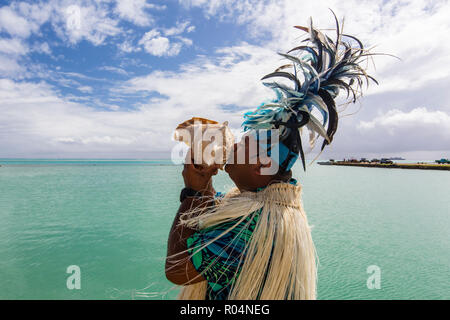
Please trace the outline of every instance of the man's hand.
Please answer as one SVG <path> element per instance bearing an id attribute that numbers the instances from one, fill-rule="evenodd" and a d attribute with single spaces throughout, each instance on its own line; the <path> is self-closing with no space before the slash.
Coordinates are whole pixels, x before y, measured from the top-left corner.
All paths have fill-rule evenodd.
<path id="1" fill-rule="evenodd" d="M 194 165 L 192 161 L 186 161 L 183 172 L 182 173 L 186 187 L 193 189 L 202 193 L 206 197 L 198 198 L 186 198 L 181 204 L 173 223 L 169 234 L 168 247 L 166 262 L 166 276 L 168 280 L 178 285 L 183 285 L 196 283 L 205 280 L 197 271 L 191 262 L 189 254 L 187 252 L 187 246 L 186 239 L 194 234 L 195 230 L 180 224 L 180 217 L 183 213 L 187 212 L 193 208 L 207 208 L 213 204 L 210 200 L 215 194 L 212 184 L 212 176 L 218 173 L 219 165 L 207 166 Z M 190 152 L 188 152 L 188 157 L 190 156 Z"/>
<path id="2" fill-rule="evenodd" d="M 202 193 L 205 195 L 214 195 L 215 193 L 214 189 L 212 185 L 212 176 L 218 174 L 219 165 L 213 165 L 209 166 L 201 165 L 197 165 L 193 164 L 193 160 L 191 159 L 190 163 L 185 163 L 183 172 L 182 173 L 186 187 L 193 189 Z M 190 152 L 188 152 L 188 156 L 190 156 Z"/>

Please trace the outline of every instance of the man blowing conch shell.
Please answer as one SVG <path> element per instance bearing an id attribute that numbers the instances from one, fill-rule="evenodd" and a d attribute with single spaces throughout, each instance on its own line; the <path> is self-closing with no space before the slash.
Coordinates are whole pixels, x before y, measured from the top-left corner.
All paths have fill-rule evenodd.
<path id="1" fill-rule="evenodd" d="M 304 169 L 305 161 L 300 130 L 306 127 L 310 132 L 310 144 L 314 144 L 319 136 L 323 138 L 322 148 L 331 143 L 337 128 L 338 118 L 335 101 L 342 89 L 354 95 L 352 100 L 356 101 L 356 92 L 361 92 L 363 80 L 374 80 L 358 65 L 369 56 L 358 39 L 339 33 L 341 29 L 337 20 L 337 36 L 335 41 L 314 28 L 311 21 L 308 27 L 295 26 L 309 35 L 310 45 L 303 44 L 288 52 L 296 51 L 297 55 L 281 54 L 289 62 L 262 78 L 282 77 L 291 81 L 293 86 L 272 82 L 263 83 L 275 91 L 277 99 L 263 104 L 254 111 L 245 113 L 243 127 L 245 134 L 239 143 L 235 143 L 226 123 L 221 124 L 208 119 L 194 118 L 183 123 L 176 130 L 175 139 L 184 142 L 190 147 L 182 174 L 185 186 L 180 195 L 181 203 L 170 231 L 165 270 L 167 278 L 175 284 L 181 286 L 179 299 L 315 299 L 317 275 L 316 264 L 316 253 L 309 224 L 301 200 L 302 187 L 292 176 L 292 167 L 300 157 Z M 211 179 L 223 167 L 236 186 L 225 194 L 216 192 Z M 355 49 L 350 42 L 343 41 L 350 38 L 359 44 Z"/>

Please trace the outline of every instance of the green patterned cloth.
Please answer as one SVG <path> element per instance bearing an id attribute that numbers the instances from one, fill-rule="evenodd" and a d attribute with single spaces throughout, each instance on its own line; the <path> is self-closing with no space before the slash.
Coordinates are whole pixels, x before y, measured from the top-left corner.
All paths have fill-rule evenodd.
<path id="1" fill-rule="evenodd" d="M 202 274 L 208 283 L 207 294 L 207 299 L 212 300 L 226 300 L 231 286 L 239 273 L 245 258 L 245 250 L 253 232 L 261 210 L 261 209 L 252 213 L 233 229 L 229 231 L 227 230 L 240 221 L 235 220 L 224 223 L 200 230 L 187 239 L 188 252 L 192 255 L 191 260 L 197 271 Z M 220 238 L 209 244 L 207 244 L 219 236 Z M 199 251 L 199 249 L 206 244 L 208 245 Z"/>

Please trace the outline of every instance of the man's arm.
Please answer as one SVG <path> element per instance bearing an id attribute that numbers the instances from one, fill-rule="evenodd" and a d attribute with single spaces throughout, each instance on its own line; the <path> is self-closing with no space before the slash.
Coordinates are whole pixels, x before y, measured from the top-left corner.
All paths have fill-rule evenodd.
<path id="1" fill-rule="evenodd" d="M 183 213 L 195 208 L 202 209 L 206 209 L 213 204 L 213 199 L 215 192 L 212 186 L 212 175 L 217 174 L 217 169 L 212 168 L 206 171 L 199 169 L 191 164 L 185 164 L 183 175 L 186 187 L 202 192 L 203 198 L 190 197 L 186 198 L 181 204 L 172 225 L 169 236 L 166 262 L 165 267 L 166 276 L 168 280 L 178 285 L 192 284 L 205 280 L 197 271 L 191 262 L 189 253 L 187 251 L 187 239 L 194 234 L 195 230 L 187 227 L 180 224 L 180 218 Z"/>
<path id="2" fill-rule="evenodd" d="M 195 233 L 193 229 L 180 225 L 180 218 L 181 214 L 193 208 L 197 208 L 206 207 L 206 201 L 198 198 L 186 198 L 181 204 L 171 228 L 169 237 L 167 255 L 165 269 L 166 267 L 166 276 L 168 280 L 178 285 L 191 284 L 205 280 L 196 270 L 190 260 L 189 254 L 187 251 L 187 239 Z"/>

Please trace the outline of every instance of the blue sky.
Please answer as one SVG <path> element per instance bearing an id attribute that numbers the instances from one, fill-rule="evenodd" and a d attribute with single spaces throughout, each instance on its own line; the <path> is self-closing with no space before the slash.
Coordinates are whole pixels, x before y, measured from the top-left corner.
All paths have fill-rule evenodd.
<path id="1" fill-rule="evenodd" d="M 276 52 L 285 51 L 298 43 L 301 34 L 291 26 L 306 23 L 311 15 L 316 25 L 324 29 L 332 28 L 334 22 L 328 8 L 332 8 L 345 22 L 346 32 L 357 36 L 376 51 L 391 53 L 401 57 L 403 61 L 382 57 L 376 59 L 376 70 L 369 64 L 369 71 L 381 82 L 380 86 L 369 87 L 360 105 L 350 106 L 341 112 L 342 118 L 333 145 L 324 152 L 323 157 L 376 156 L 400 155 L 420 159 L 450 157 L 450 112 L 448 87 L 450 78 L 450 46 L 445 40 L 450 30 L 448 2 L 418 0 L 364 1 L 224 0 L 153 1 L 149 0 L 114 0 L 92 1 L 57 0 L 51 1 L 0 1 L 0 157 L 125 158 L 155 158 L 168 157 L 175 143 L 171 140 L 173 130 L 178 123 L 195 116 L 201 116 L 220 121 L 229 121 L 237 133 L 244 113 L 272 97 L 272 93 L 262 86 L 260 78 L 283 63 Z M 309 157 L 314 157 L 318 150 L 312 150 Z"/>
<path id="2" fill-rule="evenodd" d="M 73 28 L 83 30 L 84 18 L 83 5 L 92 6 L 98 11 L 104 11 L 110 19 L 109 23 L 116 28 L 108 35 L 94 32 L 78 37 L 68 31 L 61 33 L 65 26 L 55 26 L 51 18 L 41 24 L 39 31 L 30 35 L 24 42 L 30 47 L 37 46 L 38 50 L 29 50 L 28 54 L 21 56 L 18 62 L 27 66 L 29 73 L 18 77 L 37 82 L 42 80 L 52 85 L 62 96 L 75 101 L 81 100 L 93 108 L 132 109 L 141 103 L 145 103 L 149 97 L 159 96 L 157 92 L 126 95 L 126 99 L 121 99 L 110 91 L 114 86 L 127 79 L 146 75 L 155 70 L 176 71 L 181 64 L 191 61 L 198 55 L 212 55 L 218 47 L 232 45 L 237 37 L 241 41 L 257 41 L 246 36 L 245 27 L 227 22 L 220 22 L 216 19 L 205 17 L 200 8 L 189 8 L 176 1 L 155 1 L 151 2 L 141 1 L 124 1 L 123 7 L 129 7 L 130 12 L 136 12 L 138 17 L 122 17 L 120 2 L 111 1 L 93 2 L 54 2 L 57 9 L 65 13 L 66 25 L 73 23 Z M 156 36 L 149 40 L 165 39 L 153 44 L 154 49 L 147 47 L 142 39 L 147 33 L 154 31 Z M 20 12 L 20 4 L 28 2 L 8 1 L 5 7 L 13 7 Z M 13 39 L 4 27 L 0 35 L 4 39 Z M 139 13 L 144 17 L 140 20 Z"/>

